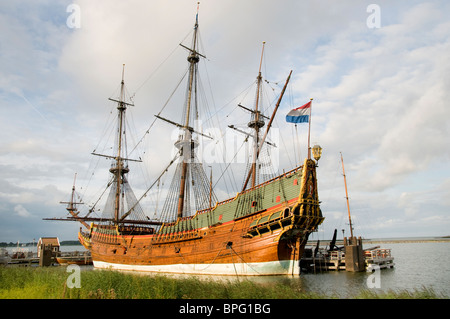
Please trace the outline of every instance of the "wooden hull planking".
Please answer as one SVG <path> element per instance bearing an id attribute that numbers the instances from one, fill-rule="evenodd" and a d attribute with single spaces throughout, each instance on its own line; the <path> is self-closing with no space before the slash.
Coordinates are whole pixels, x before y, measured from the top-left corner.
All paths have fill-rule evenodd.
<path id="1" fill-rule="evenodd" d="M 195 216 L 179 219 L 173 223 L 163 225 L 157 232 L 144 234 L 125 234 L 116 226 L 92 225 L 89 233 L 79 233 L 79 241 L 91 251 L 94 267 L 101 268 L 171 273 L 228 275 L 270 275 L 299 274 L 299 262 L 310 233 L 316 230 L 323 220 L 318 201 L 314 161 L 306 159 L 302 169 L 299 168 L 238 195 L 233 199 L 222 202 L 205 212 L 198 212 Z M 283 200 L 279 199 L 283 193 Z"/>

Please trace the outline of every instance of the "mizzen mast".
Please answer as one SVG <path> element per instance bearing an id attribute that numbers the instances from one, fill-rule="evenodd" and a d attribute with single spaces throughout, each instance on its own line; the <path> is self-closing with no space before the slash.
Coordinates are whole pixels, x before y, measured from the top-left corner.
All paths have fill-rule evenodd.
<path id="1" fill-rule="evenodd" d="M 256 157 L 258 158 L 264 143 L 268 143 L 269 145 L 273 145 L 272 144 L 265 141 L 265 140 L 270 129 L 278 109 L 282 99 L 285 91 L 290 80 L 291 74 L 292 74 L 292 70 L 291 70 L 284 86 L 281 92 L 279 97 L 272 115 L 270 119 L 269 120 L 266 130 L 258 146 L 257 152 L 256 153 Z M 244 185 L 242 191 L 244 191 L 249 182 L 250 178 L 253 174 L 253 169 L 256 169 L 256 166 L 250 170 L 244 183 Z M 262 114 L 259 115 L 263 116 Z"/>
<path id="2" fill-rule="evenodd" d="M 255 106 L 254 110 L 251 110 L 239 104 L 239 106 L 251 112 L 253 120 L 248 123 L 248 127 L 255 129 L 255 134 L 253 134 L 254 139 L 253 152 L 252 164 L 245 181 L 242 190 L 243 192 L 245 190 L 251 177 L 251 185 L 252 189 L 256 184 L 257 168 L 256 163 L 263 145 L 265 143 L 274 146 L 274 145 L 270 143 L 265 141 L 267 135 L 271 127 L 274 118 L 280 104 L 285 91 L 291 77 L 292 71 L 290 73 L 282 90 L 272 115 L 270 119 L 263 115 L 259 110 L 259 100 L 261 93 L 261 85 L 262 79 L 261 70 L 263 58 L 265 42 L 264 40 L 262 50 L 261 57 L 257 79 L 257 92 Z M 263 118 L 269 119 L 269 122 L 265 132 L 261 139 L 259 135 L 260 128 L 264 127 L 265 124 Z M 238 130 L 233 126 L 228 126 L 236 130 Z"/>
<path id="3" fill-rule="evenodd" d="M 253 110 L 245 107 L 239 104 L 239 106 L 248 111 L 252 113 L 251 121 L 248 123 L 248 127 L 254 130 L 254 134 L 248 134 L 237 129 L 233 126 L 228 126 L 234 129 L 249 136 L 253 136 L 253 153 L 251 166 L 246 180 L 242 189 L 243 192 L 246 188 L 251 177 L 251 187 L 254 187 L 256 184 L 257 168 L 257 160 L 259 153 L 259 143 L 260 139 L 259 134 L 260 128 L 264 127 L 265 123 L 263 118 L 268 118 L 262 114 L 259 110 L 259 104 L 261 92 L 261 88 L 262 78 L 261 71 L 264 52 L 265 42 L 264 40 L 263 43 L 260 61 L 256 84 L 257 84 L 256 93 L 255 106 Z"/>

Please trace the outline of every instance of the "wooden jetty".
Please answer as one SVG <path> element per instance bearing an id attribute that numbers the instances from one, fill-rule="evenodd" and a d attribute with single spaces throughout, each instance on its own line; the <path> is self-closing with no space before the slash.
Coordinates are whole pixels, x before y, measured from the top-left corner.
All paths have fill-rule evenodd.
<path id="1" fill-rule="evenodd" d="M 18 246 L 11 256 L 4 248 L 0 252 L 0 260 L 4 265 L 12 264 L 10 265 L 30 266 L 34 264 L 39 264 L 39 266 L 66 265 L 71 264 L 84 265 L 88 265 L 92 264 L 92 259 L 90 251 L 76 251 L 64 252 L 60 251 L 60 243 L 58 237 L 41 237 L 38 242 L 37 247 L 37 251 L 34 253 L 26 249 L 22 249 Z"/>
<path id="2" fill-rule="evenodd" d="M 310 272 L 339 271 L 343 270 L 346 271 L 355 271 L 350 269 L 346 263 L 346 255 L 345 250 L 335 250 L 329 251 L 326 249 L 321 248 L 317 249 L 311 248 L 305 248 L 305 252 L 303 257 L 300 262 L 300 267 L 303 272 Z M 391 254 L 391 249 L 380 249 L 379 246 L 363 250 L 364 264 L 361 269 L 370 272 L 374 271 L 377 269 L 393 268 L 395 266 L 394 259 Z"/>
<path id="3" fill-rule="evenodd" d="M 389 268 L 393 268 L 395 264 L 394 263 L 394 258 L 391 254 L 391 249 L 385 249 L 375 248 L 377 249 L 367 250 L 365 252 L 366 270 L 371 272 L 378 268 L 381 269 Z"/>
<path id="4" fill-rule="evenodd" d="M 28 265 L 35 264 L 39 263 L 39 257 L 35 253 L 28 251 L 15 251 L 17 252 L 12 252 L 14 253 L 8 257 L 10 257 L 7 264 L 10 265 Z"/>
<path id="5" fill-rule="evenodd" d="M 6 264 L 9 265 L 28 266 L 40 264 L 38 266 L 64 265 L 72 264 L 85 265 L 92 265 L 92 259 L 91 255 L 89 251 L 72 251 L 70 252 L 60 252 L 56 254 L 48 256 L 44 255 L 37 256 L 37 254 L 30 252 L 16 253 L 11 255 Z"/>

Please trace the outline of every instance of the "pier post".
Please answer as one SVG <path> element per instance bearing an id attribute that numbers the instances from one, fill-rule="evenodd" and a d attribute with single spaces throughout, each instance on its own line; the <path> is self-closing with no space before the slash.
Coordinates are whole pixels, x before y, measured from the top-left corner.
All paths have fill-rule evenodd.
<path id="1" fill-rule="evenodd" d="M 353 237 L 348 238 L 344 238 L 345 256 L 345 265 L 346 271 L 353 272 L 359 272 L 365 270 L 365 266 L 364 255 L 362 247 L 362 240 L 360 236 L 359 238 Z"/>

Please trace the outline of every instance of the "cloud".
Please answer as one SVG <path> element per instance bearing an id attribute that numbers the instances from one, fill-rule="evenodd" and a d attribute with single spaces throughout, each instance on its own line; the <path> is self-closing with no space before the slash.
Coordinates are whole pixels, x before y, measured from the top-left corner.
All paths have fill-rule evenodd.
<path id="1" fill-rule="evenodd" d="M 21 205 L 17 205 L 14 207 L 14 211 L 18 216 L 23 217 L 29 217 L 32 215 Z"/>
<path id="2" fill-rule="evenodd" d="M 325 128 L 318 138 L 332 152 L 345 150 L 346 157 L 352 159 L 351 164 L 359 167 L 358 188 L 377 191 L 385 190 L 400 183 L 410 174 L 427 169 L 437 161 L 449 159 L 450 142 L 447 138 L 450 128 L 449 122 L 444 120 L 450 116 L 450 109 L 445 106 L 445 102 L 450 98 L 447 88 L 449 87 L 450 61 L 448 54 L 450 43 L 448 33 L 444 36 L 443 29 L 448 25 L 436 5 L 428 3 L 413 6 L 402 12 L 397 23 L 385 26 L 377 30 L 349 29 L 342 30 L 332 37 L 330 42 L 316 48 L 316 62 L 298 76 L 296 84 L 303 89 L 300 93 L 310 90 L 316 99 L 314 113 L 326 121 L 320 123 L 319 129 Z M 327 73 L 331 74 L 332 81 L 327 80 Z M 421 18 L 415 19 L 418 14 Z"/>
<path id="3" fill-rule="evenodd" d="M 325 216 L 337 223 L 345 221 L 346 209 L 340 172 L 339 151 L 344 153 L 352 207 L 359 228 L 367 234 L 407 232 L 414 233 L 423 218 L 423 210 L 429 211 L 426 224 L 431 234 L 433 228 L 440 231 L 449 225 L 444 213 L 448 210 L 448 180 L 443 176 L 450 172 L 449 109 L 446 104 L 450 97 L 450 23 L 445 15 L 450 9 L 446 1 L 378 2 L 381 9 L 381 29 L 369 29 L 366 24 L 368 3 L 341 0 L 338 6 L 330 2 L 284 1 L 278 4 L 271 1 L 201 2 L 199 16 L 202 53 L 208 58 L 200 63 L 202 86 L 211 90 L 214 98 L 208 100 L 209 115 L 218 114 L 221 120 L 205 124 L 215 127 L 247 122 L 246 114 L 233 110 L 247 87 L 254 82 L 258 68 L 262 41 L 266 41 L 263 75 L 279 90 L 290 69 L 294 70 L 289 91 L 279 110 L 277 122 L 283 141 L 279 146 L 280 160 L 280 170 L 293 168 L 294 149 L 280 147 L 296 142 L 295 151 L 306 155 L 306 127 L 298 126 L 299 137 L 282 119 L 288 110 L 313 98 L 312 140 L 324 148 L 319 170 L 322 205 Z M 187 68 L 186 51 L 178 43 L 189 44 L 196 11 L 196 2 L 136 1 L 126 4 L 119 1 L 74 1 L 81 8 L 81 29 L 71 29 L 66 25 L 68 1 L 56 3 L 42 0 L 3 4 L 0 10 L 0 43 L 9 43 L 0 47 L 0 100 L 2 107 L 0 122 L 4 135 L 0 144 L 0 179 L 1 217 L 16 233 L 27 234 L 26 225 L 3 219 L 11 215 L 22 221 L 28 212 L 28 220 L 66 214 L 57 202 L 67 198 L 73 183 L 73 174 L 77 172 L 77 186 L 87 199 L 93 198 L 108 179 L 109 161 L 89 156 L 101 140 L 110 137 L 111 130 L 107 123 L 114 122 L 115 106 L 106 99 L 115 96 L 120 82 L 123 62 L 128 93 L 134 96 L 135 106 L 127 111 L 137 140 L 129 140 L 130 146 L 140 138 L 163 106 Z M 144 168 L 130 171 L 137 196 L 168 163 L 173 141 L 157 143 L 148 136 L 134 155 L 144 157 Z M 182 88 L 164 110 L 164 115 L 178 120 L 185 93 Z M 156 123 L 149 136 L 170 137 L 173 127 L 164 123 Z M 236 191 L 220 185 L 219 193 L 223 196 Z M 93 168 L 103 168 L 102 172 L 91 176 Z M 39 224 L 45 232 L 51 232 L 51 226 Z M 234 178 L 240 188 L 241 182 L 237 171 Z M 254 95 L 253 90 L 247 103 L 252 106 Z M 57 228 L 72 229 L 62 225 Z"/>

